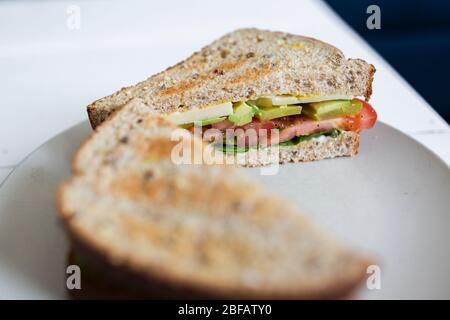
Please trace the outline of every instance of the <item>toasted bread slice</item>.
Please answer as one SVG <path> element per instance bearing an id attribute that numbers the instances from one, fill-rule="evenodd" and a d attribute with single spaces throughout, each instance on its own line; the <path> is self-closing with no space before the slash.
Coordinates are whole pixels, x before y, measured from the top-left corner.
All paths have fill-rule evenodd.
<path id="1" fill-rule="evenodd" d="M 347 59 L 340 50 L 326 43 L 310 38 L 285 33 L 265 31 L 256 29 L 240 29 L 224 36 L 182 62 L 133 86 L 127 87 L 111 95 L 96 101 L 87 107 L 90 121 L 94 128 L 133 98 L 138 98 L 151 109 L 164 113 L 178 111 L 182 112 L 194 108 L 203 108 L 217 103 L 243 101 L 263 96 L 288 94 L 307 97 L 326 96 L 363 96 L 367 100 L 371 97 L 374 67 L 360 59 Z"/>
<path id="2" fill-rule="evenodd" d="M 152 298 L 155 287 L 180 297 L 239 298 L 332 298 L 345 296 L 364 279 L 370 260 L 342 246 L 293 207 L 288 200 L 272 195 L 232 166 L 214 165 L 175 165 L 171 157 L 175 142 L 170 138 L 177 127 L 160 116 L 147 113 L 147 106 L 138 100 L 132 100 L 114 117 L 102 124 L 82 146 L 75 156 L 73 178 L 61 187 L 58 199 L 60 215 L 75 245 L 91 262 L 100 265 L 102 270 L 137 285 L 140 293 Z M 202 150 L 203 144 L 194 137 L 193 150 Z"/>

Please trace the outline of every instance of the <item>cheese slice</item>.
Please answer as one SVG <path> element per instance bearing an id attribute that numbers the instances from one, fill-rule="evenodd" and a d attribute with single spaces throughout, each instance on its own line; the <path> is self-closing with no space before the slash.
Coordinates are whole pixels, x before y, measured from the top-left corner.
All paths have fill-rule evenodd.
<path id="1" fill-rule="evenodd" d="M 279 95 L 275 96 L 270 96 L 262 97 L 257 99 L 257 104 L 268 107 L 272 106 L 276 106 L 307 103 L 334 100 L 350 100 L 354 98 L 351 96 L 341 95 L 319 96 L 310 96 L 300 97 L 285 95 Z"/>
<path id="2" fill-rule="evenodd" d="M 199 109 L 194 109 L 184 112 L 175 112 L 168 115 L 167 118 L 171 121 L 177 124 L 185 124 L 212 118 L 216 118 L 220 117 L 227 116 L 233 113 L 233 106 L 231 102 L 227 102 L 221 104 L 209 106 Z"/>

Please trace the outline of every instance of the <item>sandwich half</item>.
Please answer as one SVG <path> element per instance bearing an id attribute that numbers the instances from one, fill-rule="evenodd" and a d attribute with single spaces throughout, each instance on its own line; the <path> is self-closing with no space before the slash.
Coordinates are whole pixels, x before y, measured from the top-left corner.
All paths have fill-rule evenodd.
<path id="1" fill-rule="evenodd" d="M 125 88 L 111 95 L 96 101 L 87 107 L 91 124 L 95 128 L 110 115 L 121 108 L 132 99 L 139 99 L 149 110 L 160 113 L 176 124 L 188 128 L 201 127 L 203 132 L 210 130 L 222 132 L 222 139 L 211 141 L 228 155 L 242 153 L 255 148 L 269 150 L 277 145 L 279 163 L 317 160 L 341 156 L 352 156 L 358 152 L 360 130 L 372 127 L 376 120 L 376 113 L 368 102 L 372 92 L 372 82 L 375 68 L 361 59 L 347 59 L 340 50 L 326 43 L 310 38 L 285 33 L 265 31 L 256 29 L 240 29 L 222 37 L 182 62 L 133 86 Z M 264 165 L 276 161 L 261 157 L 247 160 L 246 165 Z"/>
<path id="2" fill-rule="evenodd" d="M 232 166 L 216 165 L 176 165 L 170 157 L 175 142 L 171 138 L 175 125 L 160 115 L 148 113 L 147 106 L 139 100 L 132 100 L 113 117 L 101 125 L 97 130 L 80 148 L 74 158 L 72 178 L 59 189 L 58 204 L 60 216 L 73 244 L 72 262 L 80 265 L 82 272 L 81 291 L 76 291 L 76 297 L 89 298 L 87 279 L 93 279 L 107 289 L 98 298 L 109 298 L 108 292 L 120 292 L 114 297 L 127 298 L 249 298 L 253 299 L 276 298 L 301 299 L 345 297 L 365 279 L 369 260 L 364 256 L 342 245 L 303 215 L 287 201 L 265 190 Z M 204 143 L 195 143 L 197 138 L 193 136 L 193 148 L 204 148 Z"/>

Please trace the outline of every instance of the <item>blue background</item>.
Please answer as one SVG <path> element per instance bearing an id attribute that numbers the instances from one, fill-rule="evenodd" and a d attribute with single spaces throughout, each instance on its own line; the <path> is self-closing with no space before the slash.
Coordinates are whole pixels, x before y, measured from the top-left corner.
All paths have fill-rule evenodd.
<path id="1" fill-rule="evenodd" d="M 450 101 L 449 97 L 450 87 L 450 1 L 440 0 L 391 1 L 341 0 L 326 0 L 331 7 L 385 58 L 433 107 L 437 111 L 450 123 Z M 369 30 L 366 26 L 366 21 L 369 16 L 366 12 L 368 6 L 374 4 L 381 8 L 381 30 Z"/>

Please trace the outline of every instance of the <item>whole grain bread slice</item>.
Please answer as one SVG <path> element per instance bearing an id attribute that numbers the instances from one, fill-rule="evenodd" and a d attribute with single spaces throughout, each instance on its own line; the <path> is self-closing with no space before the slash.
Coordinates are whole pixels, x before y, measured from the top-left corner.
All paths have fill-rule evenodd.
<path id="1" fill-rule="evenodd" d="M 254 99 L 261 96 L 291 94 L 302 96 L 361 96 L 368 100 L 372 92 L 372 82 L 375 68 L 361 59 L 346 59 L 343 53 L 333 46 L 315 39 L 286 33 L 252 29 L 239 29 L 224 36 L 197 52 L 187 59 L 133 86 L 124 88 L 115 93 L 94 102 L 87 107 L 90 122 L 94 128 L 133 98 L 138 98 L 151 109 L 164 113 L 176 111 L 184 111 L 194 108 L 201 108 L 213 104 L 230 101 L 240 101 Z"/>
<path id="2" fill-rule="evenodd" d="M 244 167 L 255 167 L 266 166 L 276 164 L 283 164 L 291 162 L 306 162 L 348 156 L 354 156 L 358 153 L 359 149 L 360 133 L 349 131 L 342 131 L 337 137 L 321 136 L 308 141 L 304 141 L 294 146 L 272 146 L 263 149 L 251 150 L 246 153 L 226 156 L 229 158 L 228 163 Z"/>
<path id="3" fill-rule="evenodd" d="M 139 284 L 139 292 L 152 291 L 155 285 L 177 293 L 177 297 L 244 298 L 332 298 L 346 295 L 364 279 L 370 261 L 363 256 L 343 246 L 304 216 L 286 200 L 273 195 L 232 166 L 215 165 L 175 164 L 172 157 L 176 141 L 172 140 L 174 130 L 181 130 L 159 115 L 149 114 L 146 105 L 139 100 L 133 100 L 113 117 L 101 125 L 81 147 L 74 158 L 72 178 L 61 187 L 58 198 L 60 216 L 74 243 L 102 266 L 102 270 L 110 269 L 112 274 L 118 274 Z M 201 139 L 192 138 L 193 151 L 204 149 Z"/>

